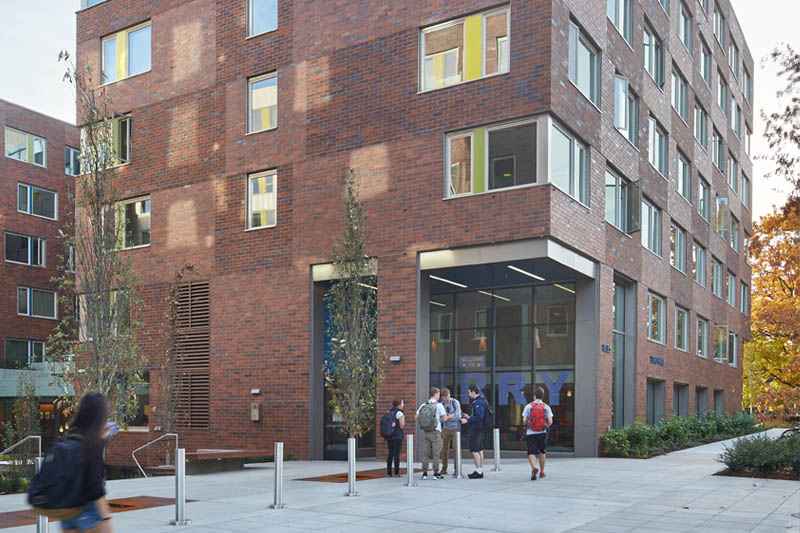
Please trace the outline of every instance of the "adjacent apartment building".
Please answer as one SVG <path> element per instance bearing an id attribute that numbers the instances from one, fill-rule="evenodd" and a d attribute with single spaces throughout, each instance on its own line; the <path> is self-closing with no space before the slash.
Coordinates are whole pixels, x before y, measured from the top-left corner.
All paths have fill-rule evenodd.
<path id="1" fill-rule="evenodd" d="M 166 294 L 183 264 L 196 268 L 182 283 L 180 309 L 187 366 L 181 371 L 178 426 L 186 448 L 263 448 L 280 439 L 297 458 L 340 458 L 344 445 L 336 413 L 329 408 L 321 372 L 327 353 L 325 293 L 333 275 L 332 251 L 344 226 L 340 178 L 352 169 L 359 177 L 367 213 L 378 306 L 378 337 L 390 358 L 380 395 L 383 406 L 401 396 L 410 407 L 424 400 L 431 385 L 448 387 L 464 401 L 468 384 L 477 382 L 494 405 L 505 451 L 523 450 L 521 412 L 536 386 L 543 386 L 556 418 L 550 448 L 581 456 L 595 456 L 602 432 L 640 420 L 655 423 L 662 417 L 741 409 L 741 348 L 749 337 L 751 162 L 753 60 L 728 0 L 434 0 L 427 2 L 364 2 L 294 0 L 91 0 L 78 14 L 78 61 L 92 70 L 113 100 L 127 151 L 116 173 L 125 196 L 126 226 L 139 228 L 124 245 L 139 270 L 145 302 L 144 329 L 156 333 L 166 314 Z M 148 422 L 117 439 L 117 461 L 159 431 L 160 373 L 152 371 Z M 141 340 L 155 370 L 165 351 L 156 334 Z M 360 440 L 363 454 L 376 449 L 374 435 Z"/>
<path id="2" fill-rule="evenodd" d="M 47 339 L 57 325 L 59 317 L 57 285 L 52 279 L 62 274 L 70 251 L 65 248 L 62 233 L 72 216 L 72 202 L 70 194 L 74 191 L 74 177 L 79 171 L 79 131 L 73 125 L 0 99 L 0 145 L 4 147 L 4 157 L 0 158 L 0 229 L 2 233 L 3 259 L 0 277 L 0 300 L 3 304 L 0 314 L 0 350 L 2 365 L 0 372 L 0 422 L 11 422 L 13 417 L 12 408 L 14 400 L 25 393 L 19 389 L 21 379 L 29 378 L 40 401 L 40 423 L 45 444 L 55 441 L 64 429 L 65 420 L 54 404 L 54 399 L 60 394 L 51 377 L 52 361 L 48 356 Z"/>

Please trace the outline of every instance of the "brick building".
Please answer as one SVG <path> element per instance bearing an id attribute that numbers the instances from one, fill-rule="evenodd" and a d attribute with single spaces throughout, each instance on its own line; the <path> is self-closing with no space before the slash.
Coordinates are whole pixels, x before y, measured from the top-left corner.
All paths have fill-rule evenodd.
<path id="1" fill-rule="evenodd" d="M 145 229 L 126 244 L 143 280 L 145 330 L 159 332 L 168 286 L 183 263 L 194 264 L 199 274 L 185 282 L 183 296 L 200 315 L 185 320 L 198 340 L 182 390 L 181 434 L 188 449 L 262 447 L 280 439 L 297 458 L 340 458 L 343 443 L 326 403 L 321 371 L 326 352 L 324 293 L 331 278 L 332 249 L 344 225 L 339 178 L 353 168 L 361 179 L 376 274 L 380 342 L 390 356 L 381 401 L 401 395 L 410 406 L 426 398 L 429 385 L 448 386 L 464 399 L 468 383 L 479 383 L 495 406 L 504 450 L 520 450 L 521 411 L 536 385 L 544 386 L 556 416 L 550 447 L 586 457 L 597 454 L 598 434 L 638 419 L 654 422 L 666 415 L 741 408 L 741 344 L 749 338 L 749 268 L 746 257 L 751 221 L 749 137 L 752 120 L 752 58 L 728 0 L 610 0 L 604 12 L 600 0 L 473 0 L 369 3 L 266 0 L 93 0 L 78 13 L 78 60 L 99 73 L 123 121 L 129 158 L 116 171 L 129 204 L 126 223 Z M 117 461 L 158 430 L 155 415 L 143 432 L 119 437 Z M 159 336 L 147 334 L 141 341 L 155 366 L 164 352 Z M 159 378 L 152 373 L 150 415 L 159 413 Z M 370 436 L 361 442 L 366 454 L 376 445 Z M 251 420 L 251 404 L 258 404 L 259 420 Z"/>
<path id="2" fill-rule="evenodd" d="M 70 196 L 74 189 L 74 176 L 78 171 L 79 132 L 75 126 L 0 99 L 0 143 L 5 149 L 0 160 L 0 230 L 3 234 L 2 293 L 0 300 L 5 303 L 0 310 L 0 352 L 3 364 L 0 370 L 0 421 L 12 421 L 12 403 L 21 393 L 18 389 L 20 377 L 30 378 L 40 399 L 40 422 L 45 442 L 54 442 L 63 426 L 63 419 L 52 402 L 60 391 L 51 384 L 50 366 L 46 342 L 58 321 L 57 285 L 51 279 L 61 274 L 67 252 L 60 232 L 73 214 Z"/>

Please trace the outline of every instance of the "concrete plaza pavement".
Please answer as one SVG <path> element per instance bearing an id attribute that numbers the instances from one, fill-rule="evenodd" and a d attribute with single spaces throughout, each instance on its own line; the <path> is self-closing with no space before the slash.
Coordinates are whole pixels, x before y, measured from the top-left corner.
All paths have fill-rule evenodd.
<path id="1" fill-rule="evenodd" d="M 198 501 L 187 504 L 187 517 L 192 520 L 191 526 L 178 528 L 167 524 L 174 516 L 174 506 L 170 506 L 114 514 L 114 531 L 139 533 L 187 531 L 200 532 L 367 531 L 444 532 L 495 531 L 499 532 L 574 531 L 597 532 L 624 531 L 779 532 L 800 531 L 800 519 L 791 515 L 800 512 L 800 482 L 716 476 L 712 476 L 725 466 L 715 460 L 725 443 L 715 443 L 646 460 L 598 458 L 548 458 L 546 480 L 531 481 L 526 459 L 503 459 L 500 472 L 492 472 L 489 464 L 483 480 L 453 479 L 420 481 L 417 473 L 417 487 L 404 487 L 405 478 L 384 478 L 358 482 L 359 497 L 345 497 L 346 484 L 296 480 L 301 478 L 347 471 L 345 462 L 285 462 L 284 500 L 287 509 L 271 510 L 273 464 L 251 465 L 243 471 L 190 476 L 186 478 L 187 498 Z M 174 477 L 157 478 L 109 481 L 107 487 L 109 499 L 144 495 L 174 497 Z M 24 495 L 0 496 L 0 512 L 25 509 Z M 358 462 L 358 469 L 376 469 L 382 465 L 372 460 Z M 9 533 L 35 531 L 33 526 L 6 529 Z M 464 459 L 465 472 L 472 472 L 472 462 Z M 51 531 L 60 531 L 59 525 L 51 524 Z"/>

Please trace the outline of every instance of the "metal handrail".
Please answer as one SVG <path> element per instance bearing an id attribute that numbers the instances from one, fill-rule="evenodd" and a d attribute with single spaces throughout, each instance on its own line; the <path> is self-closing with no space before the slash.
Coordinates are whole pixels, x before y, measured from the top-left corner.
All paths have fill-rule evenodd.
<path id="1" fill-rule="evenodd" d="M 0 455 L 5 455 L 9 452 L 13 450 L 25 442 L 31 439 L 36 439 L 38 443 L 38 453 L 37 457 L 42 457 L 42 440 L 41 436 L 37 435 L 29 435 L 24 438 L 7 449 L 0 452 Z"/>
<path id="2" fill-rule="evenodd" d="M 175 433 L 165 433 L 159 437 L 139 447 L 132 451 L 132 457 L 137 466 L 145 478 L 148 477 L 145 471 L 135 456 L 137 452 L 165 438 L 171 437 L 175 437 L 175 448 L 177 452 L 178 446 L 178 440 L 179 436 Z"/>

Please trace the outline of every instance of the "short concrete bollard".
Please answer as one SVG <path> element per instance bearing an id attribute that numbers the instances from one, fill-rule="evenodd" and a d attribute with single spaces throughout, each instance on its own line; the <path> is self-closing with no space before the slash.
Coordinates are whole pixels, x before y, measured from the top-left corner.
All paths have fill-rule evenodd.
<path id="1" fill-rule="evenodd" d="M 454 478 L 463 478 L 462 463 L 462 452 L 461 431 L 457 431 L 455 438 L 455 448 L 454 452 L 455 466 Z"/>
<path id="2" fill-rule="evenodd" d="M 283 503 L 283 468 L 284 454 L 283 450 L 284 442 L 274 442 L 274 460 L 275 464 L 274 479 L 274 501 L 270 508 L 275 509 L 282 509 L 287 506 Z"/>
<path id="3" fill-rule="evenodd" d="M 500 432 L 499 428 L 493 428 L 493 446 L 494 464 L 493 471 L 500 471 Z"/>
<path id="4" fill-rule="evenodd" d="M 175 478 L 176 482 L 175 497 L 175 520 L 170 521 L 170 525 L 181 526 L 190 525 L 192 521 L 186 518 L 185 508 L 186 504 L 185 483 L 186 466 L 185 451 L 184 447 L 176 449 L 175 466 Z"/>
<path id="5" fill-rule="evenodd" d="M 413 434 L 409 434 L 407 437 L 407 482 L 403 485 L 410 487 L 418 485 L 414 480 L 414 445 Z"/>

